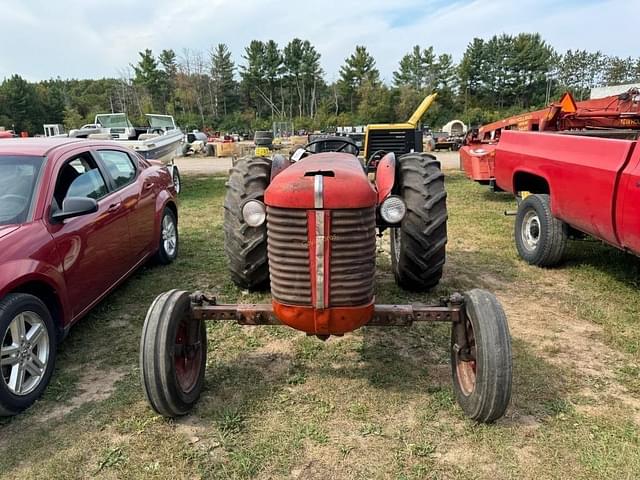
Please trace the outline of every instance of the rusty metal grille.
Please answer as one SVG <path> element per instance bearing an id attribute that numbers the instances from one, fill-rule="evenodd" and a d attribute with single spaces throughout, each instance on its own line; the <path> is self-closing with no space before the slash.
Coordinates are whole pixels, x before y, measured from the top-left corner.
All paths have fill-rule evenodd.
<path id="1" fill-rule="evenodd" d="M 351 306 L 368 304 L 374 297 L 374 287 L 376 242 L 375 230 L 376 226 L 375 207 L 363 209 L 333 210 L 331 214 L 330 292 L 329 299 L 330 306 Z"/>
<path id="2" fill-rule="evenodd" d="M 268 255 L 272 297 L 277 300 L 287 304 L 298 305 L 311 305 L 311 286 L 308 238 L 307 211 L 298 209 L 286 209 L 267 207 Z"/>

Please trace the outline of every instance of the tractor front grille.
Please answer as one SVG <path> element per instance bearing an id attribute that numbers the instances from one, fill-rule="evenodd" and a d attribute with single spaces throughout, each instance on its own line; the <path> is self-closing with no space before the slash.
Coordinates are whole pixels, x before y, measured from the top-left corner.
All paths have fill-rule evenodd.
<path id="1" fill-rule="evenodd" d="M 375 207 L 360 209 L 330 210 L 331 221 L 329 231 L 330 250 L 329 271 L 325 273 L 325 281 L 329 282 L 330 288 L 328 301 L 324 306 L 332 307 L 364 305 L 372 301 L 374 293 L 376 239 L 375 232 L 376 224 Z M 287 209 L 267 207 L 268 253 L 272 296 L 276 300 L 286 304 L 311 306 L 313 302 L 310 265 L 307 214 L 307 210 Z"/>
<path id="2" fill-rule="evenodd" d="M 299 305 L 311 305 L 311 289 L 307 218 L 307 210 L 267 207 L 268 255 L 272 297 L 286 304 Z"/>
<path id="3" fill-rule="evenodd" d="M 375 207 L 363 209 L 335 210 L 331 211 L 330 295 L 329 300 L 330 306 L 350 306 L 367 304 L 373 299 L 374 289 L 376 242 L 376 226 Z"/>

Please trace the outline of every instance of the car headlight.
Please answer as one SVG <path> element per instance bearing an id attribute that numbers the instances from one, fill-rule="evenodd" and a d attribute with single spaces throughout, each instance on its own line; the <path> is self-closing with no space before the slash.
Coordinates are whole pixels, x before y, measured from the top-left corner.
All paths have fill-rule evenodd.
<path id="1" fill-rule="evenodd" d="M 265 222 L 266 218 L 266 208 L 264 204 L 260 201 L 256 200 L 249 200 L 243 205 L 242 210 L 242 215 L 244 220 L 248 225 L 252 227 L 256 227 L 260 226 Z"/>
<path id="2" fill-rule="evenodd" d="M 393 224 L 400 223 L 406 214 L 406 205 L 402 198 L 398 196 L 393 195 L 386 198 L 382 203 L 380 207 L 380 216 L 387 222 Z"/>

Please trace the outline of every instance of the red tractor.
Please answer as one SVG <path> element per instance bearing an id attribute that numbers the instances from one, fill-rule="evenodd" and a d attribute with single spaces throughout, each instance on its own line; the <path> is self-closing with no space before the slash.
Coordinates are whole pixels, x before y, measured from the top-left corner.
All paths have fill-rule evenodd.
<path id="1" fill-rule="evenodd" d="M 397 284 L 411 291 L 427 291 L 436 285 L 442 276 L 447 238 L 446 190 L 439 162 L 431 154 L 409 153 L 397 157 L 394 152 L 375 152 L 374 181 L 366 173 L 372 162 L 361 162 L 355 142 L 343 136 L 312 142 L 289 158 L 277 154 L 272 159 L 255 157 L 240 159 L 230 172 L 224 206 L 225 249 L 233 282 L 245 289 L 255 290 L 271 286 L 271 304 L 222 305 L 200 293 L 171 290 L 158 296 L 149 309 L 142 332 L 140 360 L 144 393 L 155 411 L 170 418 L 188 413 L 199 397 L 203 384 L 207 350 L 205 320 L 234 321 L 243 325 L 287 325 L 324 340 L 333 335 L 342 335 L 364 326 L 409 326 L 414 322 L 452 322 L 451 361 L 455 395 L 466 415 L 479 422 L 492 422 L 503 415 L 510 401 L 512 374 L 511 344 L 507 321 L 501 306 L 493 294 L 476 288 L 463 294 L 455 293 L 435 304 L 389 305 L 375 304 L 374 287 L 377 236 L 390 229 L 392 266 Z"/>

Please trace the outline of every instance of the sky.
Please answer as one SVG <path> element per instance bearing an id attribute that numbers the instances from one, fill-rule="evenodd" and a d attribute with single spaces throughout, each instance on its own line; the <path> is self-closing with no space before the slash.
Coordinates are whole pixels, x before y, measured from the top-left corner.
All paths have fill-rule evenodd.
<path id="1" fill-rule="evenodd" d="M 484 0 L 382 0 L 354 1 L 323 0 L 319 2 L 283 0 L 155 0 L 151 2 L 143 0 L 85 0 L 81 2 L 65 0 L 0 0 L 0 80 L 16 73 L 31 81 L 53 78 L 87 78 L 118 77 L 125 68 L 138 60 L 137 52 L 150 47 L 156 54 L 166 48 L 173 48 L 179 56 L 184 49 L 206 52 L 215 44 L 227 43 L 237 63 L 241 63 L 244 47 L 253 39 L 264 40 L 273 39 L 282 47 L 293 38 L 308 39 L 322 55 L 321 62 L 328 81 L 337 79 L 340 66 L 358 45 L 365 45 L 374 57 L 384 79 L 390 80 L 401 57 L 415 45 L 433 46 L 436 53 L 451 53 L 457 62 L 473 37 L 487 38 L 502 33 L 537 32 L 559 52 L 574 49 L 599 50 L 606 54 L 637 57 L 640 53 L 634 39 L 640 10 L 640 0 Z"/>

